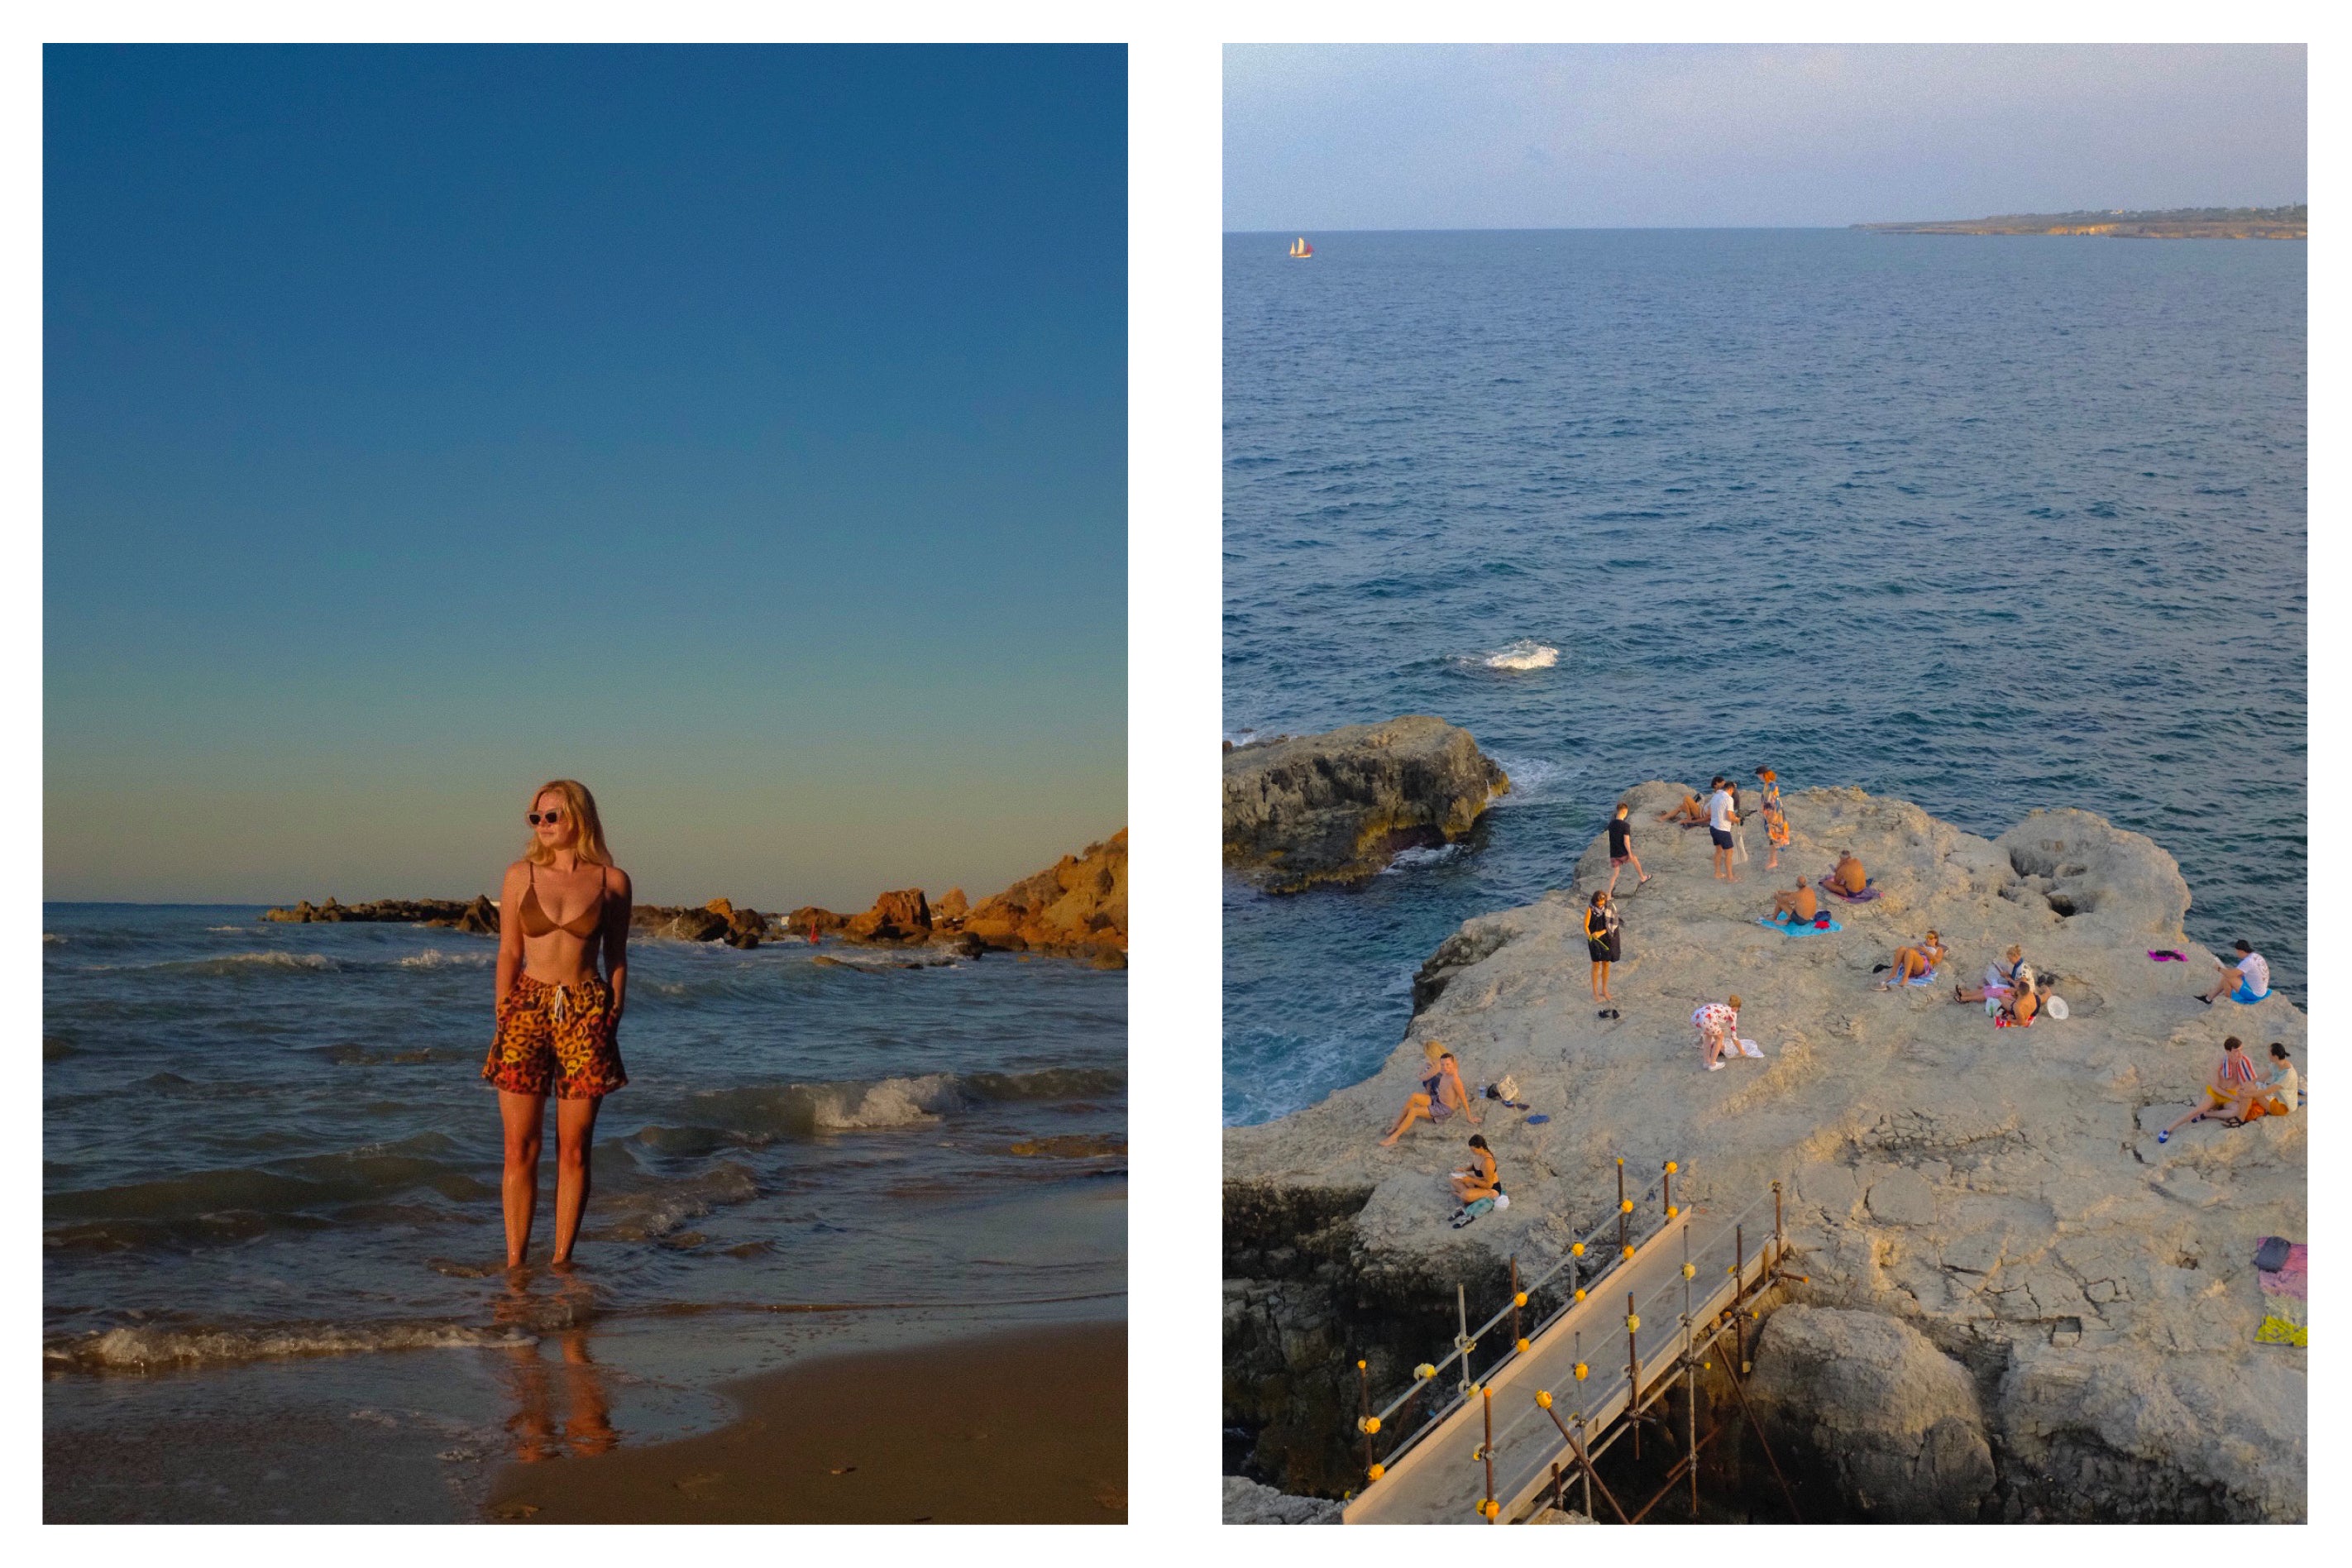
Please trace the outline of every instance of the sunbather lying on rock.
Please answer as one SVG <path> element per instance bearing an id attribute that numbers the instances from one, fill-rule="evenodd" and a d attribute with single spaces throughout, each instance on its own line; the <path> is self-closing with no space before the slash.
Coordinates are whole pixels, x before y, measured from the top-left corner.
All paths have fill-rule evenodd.
<path id="1" fill-rule="evenodd" d="M 1479 1125 L 1479 1118 L 1473 1107 L 1453 1054 L 1444 1049 L 1440 1042 L 1431 1041 L 1424 1046 L 1425 1058 L 1433 1071 L 1422 1080 L 1420 1089 L 1408 1097 L 1408 1101 L 1394 1128 L 1380 1145 L 1391 1147 L 1418 1118 L 1440 1123 L 1459 1112 L 1474 1126 Z"/>
<path id="2" fill-rule="evenodd" d="M 1452 1173 L 1451 1184 L 1458 1201 L 1465 1205 L 1483 1197 L 1494 1197 L 1502 1191 L 1497 1164 L 1483 1135 L 1474 1135 L 1468 1140 L 1471 1163 Z"/>
<path id="3" fill-rule="evenodd" d="M 1888 989 L 1929 976 L 1947 956 L 1937 931 L 1929 930 L 1924 942 L 1916 946 L 1907 946 L 1897 949 L 1888 977 L 1881 984 L 1880 989 Z"/>
<path id="4" fill-rule="evenodd" d="M 2225 1038 L 2222 1056 L 2216 1064 L 2205 1091 L 2205 1102 L 2158 1133 L 2158 1143 L 2168 1142 L 2170 1136 L 2192 1122 L 2226 1112 L 2242 1103 L 2256 1086 L 2256 1069 L 2242 1049 L 2242 1042 L 2235 1036 Z"/>
<path id="5" fill-rule="evenodd" d="M 1686 827 L 1705 825 L 1707 821 L 1706 808 L 1695 795 L 1686 794 L 1682 803 L 1674 808 L 1657 814 L 1657 819 L 1662 822 L 1676 822 Z"/>
<path id="6" fill-rule="evenodd" d="M 1863 864 L 1850 849 L 1841 851 L 1840 858 L 1826 882 L 1849 896 L 1858 897 L 1867 889 L 1868 879 Z"/>
<path id="7" fill-rule="evenodd" d="M 1806 879 L 1801 876 L 1794 889 L 1775 892 L 1771 920 L 1809 925 L 1816 919 L 1819 909 L 1818 895 Z"/>

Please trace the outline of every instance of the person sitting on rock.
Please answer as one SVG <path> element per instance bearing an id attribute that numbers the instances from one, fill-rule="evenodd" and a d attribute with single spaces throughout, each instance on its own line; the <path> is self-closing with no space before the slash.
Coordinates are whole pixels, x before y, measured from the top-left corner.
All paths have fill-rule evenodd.
<path id="1" fill-rule="evenodd" d="M 1407 1104 L 1391 1133 L 1380 1142 L 1384 1147 L 1394 1145 L 1408 1128 L 1419 1118 L 1440 1123 L 1458 1112 L 1464 1115 L 1471 1126 L 1478 1125 L 1480 1120 L 1460 1076 L 1456 1060 L 1439 1042 L 1432 1040 L 1424 1046 L 1425 1059 L 1432 1069 L 1430 1076 L 1421 1080 L 1420 1089 L 1408 1097 Z"/>
<path id="2" fill-rule="evenodd" d="M 2287 1116 L 2296 1108 L 2300 1091 L 2299 1076 L 2283 1042 L 2274 1042 L 2268 1047 L 2272 1068 L 2269 1079 L 2240 1106 L 2237 1115 L 2240 1121 L 2251 1121 L 2263 1116 Z"/>
<path id="3" fill-rule="evenodd" d="M 1907 946 L 1897 949 L 1888 978 L 1880 984 L 1883 990 L 1925 979 L 1936 970 L 1947 955 L 1937 931 L 1930 929 L 1923 942 L 1916 946 Z"/>
<path id="4" fill-rule="evenodd" d="M 2045 980 L 2038 983 L 2026 978 L 2014 987 L 2009 996 L 1993 1010 L 1996 1026 L 2022 1027 L 2031 1026 L 2044 1005 L 2051 988 L 2051 983 Z"/>
<path id="5" fill-rule="evenodd" d="M 2233 945 L 2240 957 L 2234 968 L 2225 965 L 2219 967 L 2219 978 L 2212 989 L 2201 995 L 2200 1000 L 2210 1005 L 2235 984 L 2229 999 L 2241 1004 L 2251 1005 L 2266 999 L 2270 992 L 2270 976 L 2266 960 L 2254 952 L 2248 942 L 2241 938 Z"/>
<path id="6" fill-rule="evenodd" d="M 1708 821 L 1706 808 L 1695 795 L 1687 794 L 1677 806 L 1658 814 L 1657 820 L 1664 822 L 1675 822 L 1685 827 L 1703 826 Z"/>
<path id="7" fill-rule="evenodd" d="M 1504 1190 L 1499 1179 L 1497 1163 L 1483 1135 L 1473 1134 L 1468 1141 L 1471 1163 L 1452 1173 L 1449 1183 L 1459 1202 L 1467 1205 L 1479 1199 L 1495 1197 Z"/>
<path id="8" fill-rule="evenodd" d="M 2022 947 L 2012 945 L 2008 949 L 2005 961 L 1989 964 L 1985 972 L 1983 986 L 1974 989 L 1966 988 L 1956 984 L 1954 1000 L 1958 1003 L 1985 1003 L 1990 1005 L 2004 1001 L 2015 987 L 2017 972 L 2023 964 Z"/>
<path id="9" fill-rule="evenodd" d="M 2240 1038 L 2231 1035 L 2223 1041 L 2223 1054 L 2208 1080 L 2205 1103 L 2189 1111 L 2158 1134 L 2158 1143 L 2168 1142 L 2170 1136 L 2190 1123 L 2231 1110 L 2242 1102 L 2256 1085 L 2256 1068 L 2245 1055 Z"/>
<path id="10" fill-rule="evenodd" d="M 1812 923 L 1819 913 L 1818 894 L 1804 877 L 1801 876 L 1794 889 L 1776 892 L 1770 920 L 1801 925 Z"/>
<path id="11" fill-rule="evenodd" d="M 1735 994 L 1728 997 L 1727 1003 L 1706 1003 L 1692 1015 L 1692 1022 L 1698 1032 L 1703 1058 L 1709 1071 L 1719 1070 L 1723 1065 L 1722 1057 L 1739 1055 L 1737 1033 L 1740 998 Z"/>
<path id="12" fill-rule="evenodd" d="M 1867 889 L 1868 879 L 1863 864 L 1850 848 L 1842 850 L 1838 861 L 1826 881 L 1833 888 L 1850 897 L 1859 897 Z"/>

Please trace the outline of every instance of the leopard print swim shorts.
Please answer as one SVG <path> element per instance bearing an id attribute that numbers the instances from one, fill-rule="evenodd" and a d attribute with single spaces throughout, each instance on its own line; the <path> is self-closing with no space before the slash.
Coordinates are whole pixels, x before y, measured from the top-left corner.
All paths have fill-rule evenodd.
<path id="1" fill-rule="evenodd" d="M 571 1100 L 600 1098 L 627 1084 L 616 1044 L 609 986 L 599 977 L 567 985 L 551 985 L 522 973 L 497 1008 L 495 1035 L 480 1076 L 505 1091 Z"/>

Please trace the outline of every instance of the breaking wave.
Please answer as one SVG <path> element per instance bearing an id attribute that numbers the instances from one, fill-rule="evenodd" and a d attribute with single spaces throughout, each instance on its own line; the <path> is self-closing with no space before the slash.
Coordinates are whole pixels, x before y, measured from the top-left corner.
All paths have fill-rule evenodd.
<path id="1" fill-rule="evenodd" d="M 1558 662 L 1558 648 L 1529 639 L 1520 639 L 1480 656 L 1477 661 L 1485 668 L 1496 670 L 1528 671 L 1553 668 Z"/>
<path id="2" fill-rule="evenodd" d="M 124 1327 L 81 1335 L 49 1339 L 44 1345 L 44 1362 L 54 1367 L 95 1371 L 235 1363 L 278 1358 L 425 1349 L 482 1348 L 530 1342 L 510 1330 L 451 1323 L 336 1324 L 302 1323 L 231 1328 L 170 1328 Z"/>

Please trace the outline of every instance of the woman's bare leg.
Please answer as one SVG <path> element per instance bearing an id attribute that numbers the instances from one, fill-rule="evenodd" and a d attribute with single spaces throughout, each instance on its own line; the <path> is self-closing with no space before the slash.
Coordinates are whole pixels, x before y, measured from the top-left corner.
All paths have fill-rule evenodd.
<path id="1" fill-rule="evenodd" d="M 556 1196 L 556 1232 L 552 1265 L 569 1265 L 589 1192 L 591 1143 L 601 1099 L 557 1100 L 559 1154 Z"/>
<path id="2" fill-rule="evenodd" d="M 1629 858 L 1637 873 L 1637 886 L 1646 882 L 1649 879 L 1636 854 L 1632 853 L 1629 847 Z"/>
<path id="3" fill-rule="evenodd" d="M 1609 977 L 1610 963 L 1605 961 L 1597 965 L 1599 987 L 1599 1000 L 1605 1002 L 1613 1001 L 1609 991 Z"/>
<path id="4" fill-rule="evenodd" d="M 521 1266 L 529 1247 L 534 1218 L 537 1174 L 541 1143 L 545 1096 L 500 1090 L 499 1106 L 504 1136 L 504 1162 L 502 1198 L 507 1244 L 507 1267 Z"/>

